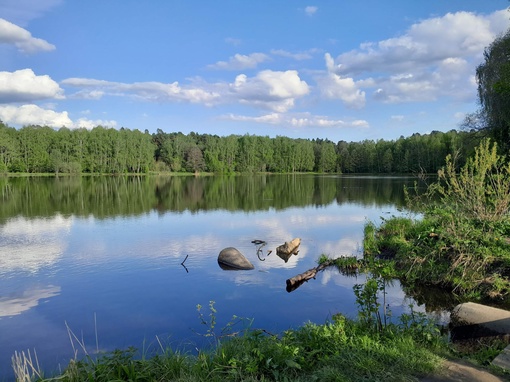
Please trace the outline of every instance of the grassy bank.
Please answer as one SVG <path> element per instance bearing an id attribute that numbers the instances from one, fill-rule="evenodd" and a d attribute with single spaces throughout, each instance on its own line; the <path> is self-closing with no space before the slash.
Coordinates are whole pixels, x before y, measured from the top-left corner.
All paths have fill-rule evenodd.
<path id="1" fill-rule="evenodd" d="M 377 228 L 372 222 L 365 225 L 364 256 L 368 263 L 376 264 L 388 274 L 401 280 L 408 285 L 419 284 L 432 285 L 447 289 L 467 300 L 478 300 L 489 299 L 495 302 L 508 301 L 510 290 L 510 165 L 505 158 L 497 155 L 495 144 L 492 148 L 489 141 L 484 141 L 477 149 L 474 157 L 469 159 L 464 167 L 458 170 L 452 157 L 447 157 L 445 167 L 440 170 L 437 182 L 430 184 L 425 195 L 408 195 L 409 207 L 422 214 L 420 218 L 394 217 L 386 220 Z"/>

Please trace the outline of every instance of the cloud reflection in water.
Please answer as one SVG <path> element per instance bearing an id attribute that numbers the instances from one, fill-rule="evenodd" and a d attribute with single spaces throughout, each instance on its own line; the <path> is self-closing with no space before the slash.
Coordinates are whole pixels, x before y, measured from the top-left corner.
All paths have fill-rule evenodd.
<path id="1" fill-rule="evenodd" d="M 27 290 L 13 296 L 0 297 L 0 317 L 5 317 L 18 315 L 35 307 L 39 304 L 40 300 L 53 297 L 61 293 L 61 287 L 49 285 L 48 287 L 35 288 L 31 290 Z"/>
<path id="2" fill-rule="evenodd" d="M 53 265 L 58 262 L 61 258 L 66 248 L 66 236 L 68 235 L 73 222 L 73 218 L 66 218 L 60 215 L 50 218 L 41 218 L 29 219 L 22 217 L 18 217 L 8 220 L 4 225 L 0 226 L 0 251 L 3 255 L 0 258 L 0 275 L 4 275 L 14 271 L 23 272 L 36 273 L 43 268 Z"/>

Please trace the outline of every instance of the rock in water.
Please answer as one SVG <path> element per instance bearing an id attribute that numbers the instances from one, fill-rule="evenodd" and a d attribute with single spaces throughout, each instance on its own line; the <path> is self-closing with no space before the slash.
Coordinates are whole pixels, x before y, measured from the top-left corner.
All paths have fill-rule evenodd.
<path id="1" fill-rule="evenodd" d="M 230 268 L 238 270 L 249 270 L 254 269 L 253 264 L 239 251 L 233 247 L 227 247 L 222 250 L 219 254 L 218 258 L 218 262 L 221 266 L 223 265 Z"/>

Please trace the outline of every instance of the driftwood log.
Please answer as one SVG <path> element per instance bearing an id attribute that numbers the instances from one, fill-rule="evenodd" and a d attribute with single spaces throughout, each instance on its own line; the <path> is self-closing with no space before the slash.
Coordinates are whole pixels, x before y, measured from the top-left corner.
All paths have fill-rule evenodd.
<path id="1" fill-rule="evenodd" d="M 277 247 L 277 253 L 286 254 L 286 255 L 290 255 L 296 252 L 300 246 L 301 240 L 300 238 L 295 238 L 289 242 L 285 242 L 284 244 Z"/>
<path id="2" fill-rule="evenodd" d="M 325 262 L 314 268 L 310 269 L 305 272 L 286 280 L 286 289 L 288 293 L 296 289 L 305 282 L 315 277 L 317 273 L 334 264 L 334 260 L 329 260 Z"/>

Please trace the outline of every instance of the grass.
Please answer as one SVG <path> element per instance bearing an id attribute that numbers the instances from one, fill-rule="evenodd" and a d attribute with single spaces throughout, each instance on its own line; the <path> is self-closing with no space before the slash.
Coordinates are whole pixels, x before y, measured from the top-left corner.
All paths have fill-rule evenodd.
<path id="1" fill-rule="evenodd" d="M 218 343 L 213 349 L 193 355 L 162 348 L 157 354 L 138 354 L 135 349 L 119 350 L 103 354 L 97 358 L 87 357 L 81 360 L 72 360 L 60 375 L 48 379 L 37 373 L 22 380 L 57 381 L 198 381 L 365 381 L 370 380 L 413 381 L 425 374 L 433 372 L 439 364 L 441 358 L 435 354 L 436 348 L 417 331 L 408 326 L 396 325 L 388 326 L 384 332 L 366 330 L 365 326 L 337 314 L 331 321 L 321 325 L 307 323 L 295 330 L 289 330 L 277 336 L 258 330 L 247 330 L 243 334 Z"/>

